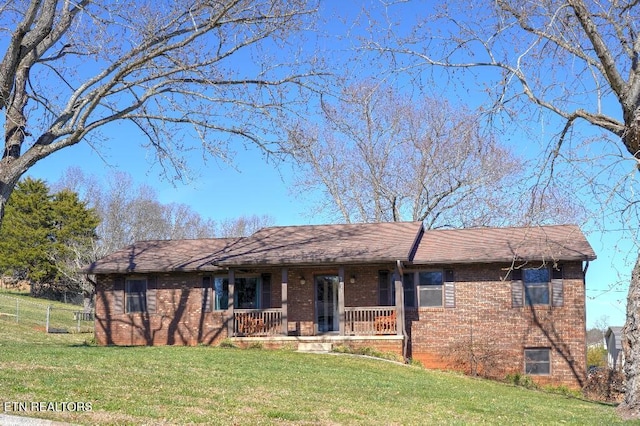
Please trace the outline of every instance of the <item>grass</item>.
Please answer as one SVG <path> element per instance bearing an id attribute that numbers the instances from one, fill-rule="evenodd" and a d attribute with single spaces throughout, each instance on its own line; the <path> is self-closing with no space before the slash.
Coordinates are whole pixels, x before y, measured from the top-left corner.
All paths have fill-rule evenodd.
<path id="1" fill-rule="evenodd" d="M 81 424 L 349 424 L 541 424 L 621 424 L 612 406 L 463 376 L 352 356 L 303 354 L 291 351 L 243 350 L 231 348 L 193 347 L 97 347 L 86 343 L 87 335 L 80 334 L 48 335 L 25 325 L 0 319 L 0 398 L 1 402 L 91 402 L 92 411 L 85 412 L 7 412 Z"/>
<path id="2" fill-rule="evenodd" d="M 77 322 L 74 318 L 74 312 L 82 310 L 82 307 L 43 299 L 37 299 L 30 297 L 28 293 L 14 291 L 0 290 L 0 318 L 16 322 L 30 324 L 33 328 L 45 329 L 47 320 L 47 309 L 49 306 L 49 322 L 50 330 L 57 330 L 63 332 L 74 333 L 78 331 L 85 332 L 93 332 L 93 323 L 85 321 Z"/>

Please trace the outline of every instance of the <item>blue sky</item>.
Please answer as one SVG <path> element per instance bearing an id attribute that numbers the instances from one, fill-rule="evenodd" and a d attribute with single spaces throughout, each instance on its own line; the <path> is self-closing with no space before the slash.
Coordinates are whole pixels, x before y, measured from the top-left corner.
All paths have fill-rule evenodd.
<path id="1" fill-rule="evenodd" d="M 78 167 L 88 174 L 93 174 L 107 181 L 110 170 L 128 171 L 137 183 L 145 183 L 155 188 L 162 203 L 176 202 L 187 204 L 204 217 L 208 217 L 218 221 L 243 215 L 272 215 L 278 225 L 320 224 L 330 222 L 330 218 L 313 213 L 307 196 L 303 199 L 291 190 L 292 171 L 290 165 L 275 166 L 267 163 L 258 151 L 238 147 L 234 160 L 235 168 L 213 160 L 205 164 L 197 158 L 192 159 L 195 166 L 195 177 L 191 183 L 169 182 L 160 178 L 160 170 L 150 165 L 147 152 L 135 144 L 136 134 L 115 136 L 116 142 L 98 155 L 86 145 L 81 144 L 61 151 L 39 163 L 29 171 L 28 175 L 55 183 L 69 167 Z M 585 229 L 589 241 L 598 255 L 598 259 L 589 265 L 587 276 L 587 325 L 591 326 L 605 316 L 611 325 L 622 325 L 625 319 L 626 287 L 633 257 L 627 255 L 632 249 L 632 244 L 623 240 L 620 233 L 592 231 Z M 623 283 L 610 290 L 619 280 Z"/>
<path id="2" fill-rule="evenodd" d="M 156 190 L 160 201 L 166 203 L 175 202 L 187 204 L 204 217 L 219 221 L 244 215 L 271 215 L 279 225 L 315 224 L 331 222 L 331 218 L 313 213 L 313 193 L 300 197 L 292 188 L 293 171 L 291 164 L 282 164 L 278 167 L 266 161 L 258 149 L 248 149 L 242 144 L 231 147 L 235 152 L 231 159 L 232 166 L 213 159 L 203 160 L 200 152 L 189 158 L 192 174 L 186 182 L 170 182 L 161 178 L 161 171 L 158 166 L 152 164 L 153 154 L 140 146 L 144 141 L 140 135 L 130 130 L 128 126 L 111 126 L 103 132 L 108 139 L 100 149 L 99 154 L 83 143 L 60 151 L 40 162 L 28 172 L 28 176 L 44 179 L 51 183 L 56 182 L 69 167 L 78 167 L 85 172 L 107 180 L 111 170 L 126 171 L 132 175 L 136 183 L 149 185 Z M 598 255 L 598 259 L 589 265 L 587 277 L 587 323 L 589 327 L 606 315 L 610 325 L 623 325 L 625 317 L 626 285 L 635 256 L 633 244 L 616 232 L 600 232 L 597 226 L 588 225 L 585 229 L 589 241 Z M 344 24 L 335 20 L 329 30 L 344 31 L 351 23 L 359 8 L 340 4 L 341 14 L 350 13 Z M 531 140 L 524 142 L 513 136 L 509 142 L 517 147 L 524 146 L 533 155 Z M 433 88 L 444 95 L 448 89 Z M 338 7 L 337 3 L 328 2 L 329 7 Z M 334 12 L 324 12 L 328 16 Z M 478 96 L 477 103 L 482 102 Z"/>

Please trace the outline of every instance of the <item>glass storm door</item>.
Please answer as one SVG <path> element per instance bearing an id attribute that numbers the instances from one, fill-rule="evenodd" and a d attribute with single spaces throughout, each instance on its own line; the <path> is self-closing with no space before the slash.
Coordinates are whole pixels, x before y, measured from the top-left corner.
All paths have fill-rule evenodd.
<path id="1" fill-rule="evenodd" d="M 316 296 L 316 320 L 318 333 L 322 333 L 339 331 L 338 304 L 338 293 L 339 277 L 331 275 L 315 276 Z"/>

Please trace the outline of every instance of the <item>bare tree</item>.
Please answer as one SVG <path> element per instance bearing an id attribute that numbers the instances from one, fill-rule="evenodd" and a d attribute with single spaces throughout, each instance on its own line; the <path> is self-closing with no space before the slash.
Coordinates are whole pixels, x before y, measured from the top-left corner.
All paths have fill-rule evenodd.
<path id="1" fill-rule="evenodd" d="M 217 229 L 216 236 L 225 238 L 232 237 L 239 237 L 248 236 L 254 233 L 264 227 L 273 226 L 275 223 L 275 219 L 268 215 L 252 215 L 246 216 L 247 215 L 236 218 L 222 220 Z"/>
<path id="2" fill-rule="evenodd" d="M 427 228 L 446 226 L 480 226 L 521 223 L 527 218 L 515 204 L 521 201 L 526 183 L 523 161 L 491 136 L 483 133 L 479 115 L 461 107 L 455 107 L 443 100 L 426 98 L 416 101 L 389 88 L 370 83 L 362 83 L 345 89 L 339 102 L 335 104 L 323 103 L 323 119 L 322 123 L 301 123 L 290 135 L 291 150 L 301 166 L 297 181 L 298 192 L 304 195 L 316 190 L 323 193 L 319 207 L 347 222 L 361 221 L 370 222 L 409 220 L 423 221 Z M 545 212 L 545 221 L 553 221 L 558 215 L 553 216 L 548 206 L 538 206 L 537 212 Z M 559 216 L 567 215 L 567 211 L 560 211 Z"/>
<path id="3" fill-rule="evenodd" d="M 0 56 L 0 105 L 5 143 L 0 165 L 0 220 L 7 200 L 17 181 L 31 166 L 55 152 L 83 141 L 97 150 L 104 149 L 100 130 L 112 123 L 125 120 L 133 124 L 169 177 L 181 177 L 187 167 L 182 153 L 195 149 L 225 160 L 230 142 L 236 140 L 256 144 L 268 152 L 277 152 L 281 119 L 293 111 L 293 106 L 305 105 L 303 89 L 313 83 L 314 67 L 318 62 L 301 57 L 299 49 L 289 43 L 295 33 L 314 22 L 315 5 L 305 0 L 247 0 L 178 2 L 171 0 L 131 0 L 103 3 L 86 0 L 3 0 L 0 4 L 0 32 L 7 41 Z"/>
<path id="4" fill-rule="evenodd" d="M 188 205 L 177 203 L 164 204 L 160 202 L 154 189 L 144 184 L 136 184 L 128 173 L 122 172 L 109 173 L 106 187 L 94 176 L 84 174 L 79 168 L 70 168 L 53 187 L 59 189 L 68 189 L 80 194 L 84 201 L 97 212 L 100 222 L 97 229 L 99 240 L 95 251 L 96 259 L 136 241 L 160 239 L 176 239 L 209 238 L 217 235 L 217 223 L 209 218 L 205 219 Z"/>
<path id="5" fill-rule="evenodd" d="M 568 158 L 585 163 L 579 184 L 591 187 L 593 194 L 599 195 L 606 185 L 626 203 L 623 213 L 631 229 L 638 229 L 637 169 L 640 165 L 640 40 L 640 5 L 636 0 L 613 1 L 554 0 L 535 2 L 516 0 L 498 0 L 483 2 L 448 2 L 433 10 L 433 14 L 418 21 L 411 32 L 396 26 L 391 32 L 372 33 L 372 42 L 366 46 L 379 54 L 387 54 L 397 70 L 432 70 L 416 76 L 416 82 L 431 76 L 444 76 L 464 89 L 485 88 L 487 104 L 495 124 L 504 130 L 515 123 L 530 129 L 529 120 L 540 122 L 543 113 L 545 127 L 538 125 L 537 130 L 549 131 L 547 117 L 554 117 L 558 125 L 547 150 L 548 170 L 551 175 L 560 167 L 560 159 Z M 626 358 L 625 371 L 627 379 L 625 401 L 620 407 L 623 413 L 640 416 L 640 257 L 638 257 L 629 288 L 623 344 Z M 595 148 L 578 144 L 590 137 L 596 141 L 598 161 L 587 163 Z M 391 16 L 407 5 L 395 4 L 385 10 Z M 514 119 L 506 123 L 499 121 L 504 117 Z M 604 199 L 608 206 L 614 196 Z M 596 128 L 602 132 L 594 136 Z"/>

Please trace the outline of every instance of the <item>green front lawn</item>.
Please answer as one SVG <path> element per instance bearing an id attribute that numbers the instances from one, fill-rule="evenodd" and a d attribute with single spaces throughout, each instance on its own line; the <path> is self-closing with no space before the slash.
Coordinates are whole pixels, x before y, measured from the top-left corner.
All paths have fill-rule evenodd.
<path id="1" fill-rule="evenodd" d="M 7 414 L 28 415 L 81 424 L 349 424 L 471 424 L 475 423 L 508 424 L 612 424 L 620 422 L 613 407 L 552 394 L 462 376 L 457 374 L 431 371 L 376 360 L 340 355 L 311 355 L 289 351 L 245 350 L 203 347 L 97 347 L 84 344 L 87 334 L 48 335 L 24 325 L 0 319 L 0 401 L 6 402 L 91 402 L 90 412 L 7 412 Z"/>

